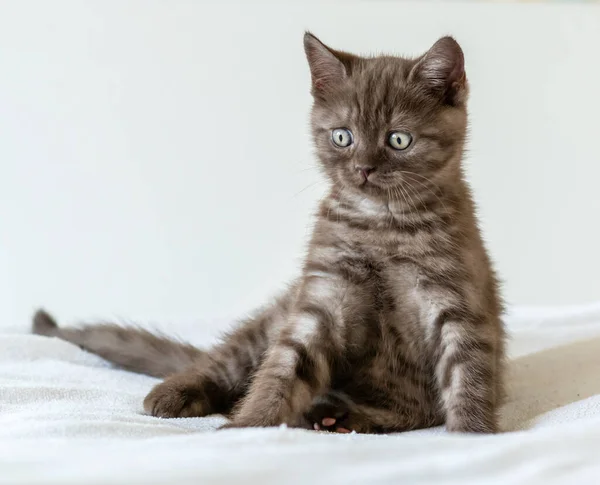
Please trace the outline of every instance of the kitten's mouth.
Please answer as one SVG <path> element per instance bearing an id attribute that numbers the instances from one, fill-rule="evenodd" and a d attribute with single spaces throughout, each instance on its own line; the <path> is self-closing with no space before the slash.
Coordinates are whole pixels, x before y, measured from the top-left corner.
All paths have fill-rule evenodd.
<path id="1" fill-rule="evenodd" d="M 369 180 L 369 174 L 364 173 L 360 173 L 358 177 L 353 176 L 353 178 L 356 184 L 360 187 L 364 187 L 373 185 L 371 180 Z"/>
<path id="2" fill-rule="evenodd" d="M 372 189 L 374 189 L 380 187 L 369 178 L 366 178 L 361 181 L 358 183 L 359 188 L 367 190 Z"/>
<path id="3" fill-rule="evenodd" d="M 371 191 L 376 190 L 381 188 L 377 182 L 372 178 L 377 178 L 371 174 L 366 174 L 367 176 L 361 174 L 357 177 L 354 173 L 349 176 L 344 177 L 349 184 L 360 190 L 363 190 L 368 192 Z"/>

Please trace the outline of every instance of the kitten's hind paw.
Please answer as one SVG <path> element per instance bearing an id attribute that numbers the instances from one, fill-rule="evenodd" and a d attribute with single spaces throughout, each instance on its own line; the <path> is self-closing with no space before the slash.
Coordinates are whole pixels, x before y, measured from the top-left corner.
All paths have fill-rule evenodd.
<path id="1" fill-rule="evenodd" d="M 183 374 L 170 377 L 153 388 L 144 401 L 144 408 L 147 413 L 153 416 L 164 418 L 197 417 L 205 416 L 211 413 L 210 404 L 205 391 L 201 377 L 196 376 L 193 378 L 187 375 Z"/>
<path id="2" fill-rule="evenodd" d="M 314 400 L 311 408 L 304 416 L 313 428 L 318 431 L 324 431 L 340 433 L 363 432 L 369 432 L 364 423 L 361 423 L 356 413 L 352 411 L 352 405 L 345 397 L 338 393 L 329 393 Z"/>

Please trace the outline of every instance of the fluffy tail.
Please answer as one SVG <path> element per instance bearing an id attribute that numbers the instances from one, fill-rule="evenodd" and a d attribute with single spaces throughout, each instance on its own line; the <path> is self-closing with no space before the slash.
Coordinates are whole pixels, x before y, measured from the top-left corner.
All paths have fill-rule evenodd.
<path id="1" fill-rule="evenodd" d="M 191 345 L 179 342 L 170 338 L 153 334 L 140 328 L 132 327 L 128 328 L 113 324 L 98 324 L 85 326 L 78 328 L 61 328 L 47 312 L 40 310 L 34 315 L 32 329 L 34 334 L 60 338 L 75 344 L 85 350 L 98 355 L 124 369 L 156 377 L 164 377 L 183 370 L 193 364 L 200 363 L 206 356 L 205 352 Z"/>

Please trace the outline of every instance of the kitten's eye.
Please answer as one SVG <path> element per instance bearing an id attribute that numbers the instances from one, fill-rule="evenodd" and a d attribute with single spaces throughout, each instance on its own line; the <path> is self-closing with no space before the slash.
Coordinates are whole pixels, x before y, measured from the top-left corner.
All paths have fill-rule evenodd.
<path id="1" fill-rule="evenodd" d="M 405 150 L 410 145 L 412 141 L 412 137 L 409 133 L 398 131 L 389 135 L 388 141 L 389 145 L 396 150 Z"/>
<path id="2" fill-rule="evenodd" d="M 351 131 L 347 129 L 343 128 L 339 128 L 332 131 L 332 142 L 339 147 L 347 147 L 353 143 L 353 136 Z"/>

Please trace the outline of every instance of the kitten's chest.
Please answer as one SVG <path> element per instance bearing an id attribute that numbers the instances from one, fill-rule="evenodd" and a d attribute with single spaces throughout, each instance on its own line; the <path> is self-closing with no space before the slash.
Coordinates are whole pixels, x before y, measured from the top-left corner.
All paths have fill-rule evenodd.
<path id="1" fill-rule="evenodd" d="M 418 305 L 418 300 L 416 297 L 424 276 L 418 266 L 409 262 L 392 262 L 388 261 L 383 272 L 383 278 L 386 283 L 386 289 L 392 297 L 394 302 L 394 308 L 396 312 L 409 315 L 414 314 Z"/>
<path id="2" fill-rule="evenodd" d="M 444 271 L 444 263 L 428 261 L 433 267 L 427 265 L 428 259 L 417 260 L 406 257 L 390 263 L 385 267 L 386 290 L 393 300 L 392 311 L 388 318 L 389 325 L 395 326 L 398 332 L 419 340 L 428 340 L 434 336 L 435 322 L 441 308 L 448 303 L 445 293 L 438 288 L 439 275 Z"/>

